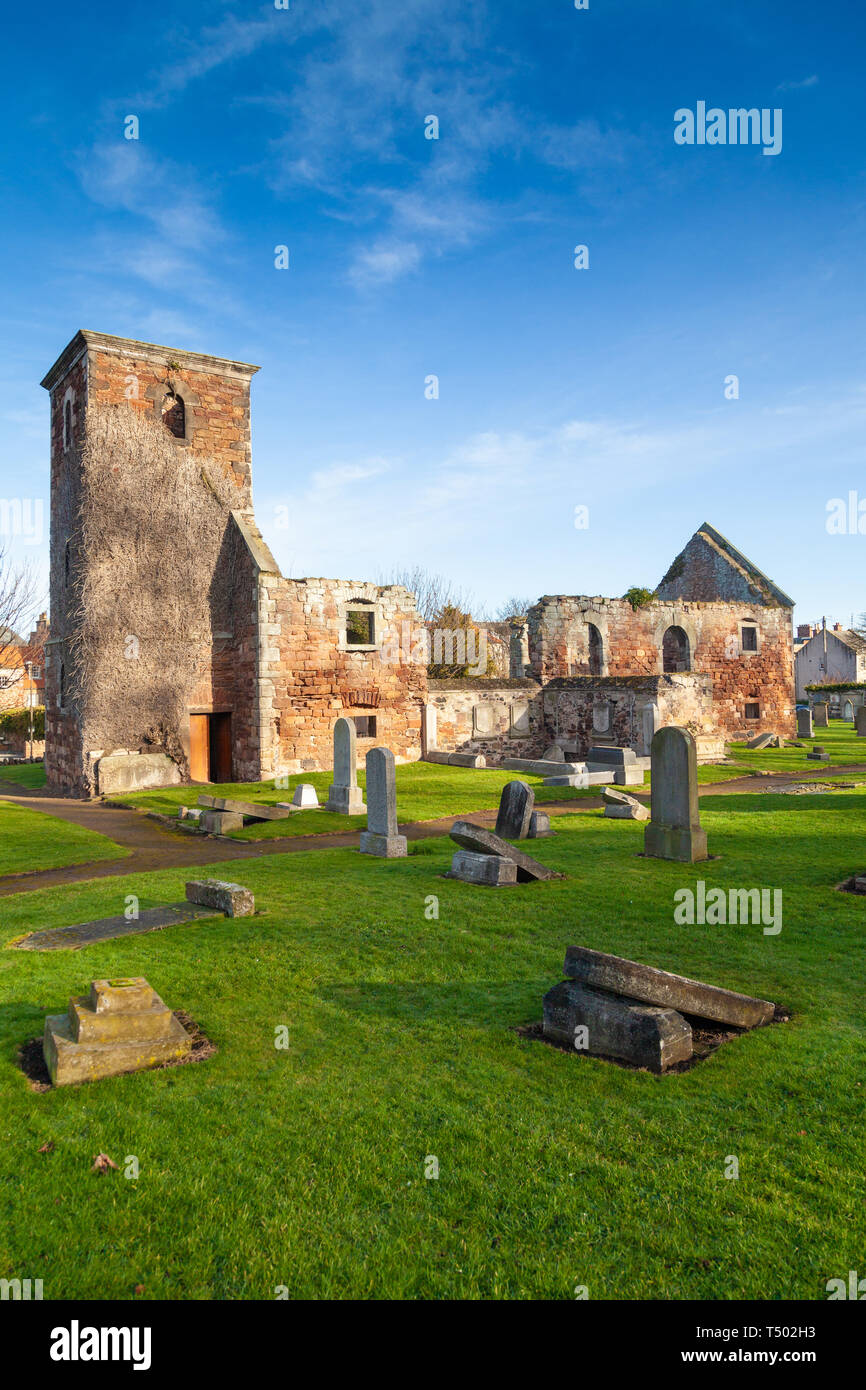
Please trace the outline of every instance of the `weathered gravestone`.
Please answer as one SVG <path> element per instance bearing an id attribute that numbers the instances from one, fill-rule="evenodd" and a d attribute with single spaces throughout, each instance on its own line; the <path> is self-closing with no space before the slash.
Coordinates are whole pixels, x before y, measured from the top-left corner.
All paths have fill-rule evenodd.
<path id="1" fill-rule="evenodd" d="M 511 859 L 507 860 L 491 854 L 474 853 L 466 850 L 457 850 L 453 856 L 450 872 L 446 876 L 486 886 L 511 886 L 517 883 L 517 866 Z"/>
<path id="2" fill-rule="evenodd" d="M 315 787 L 311 784 L 306 784 L 302 783 L 297 785 L 294 791 L 292 801 L 292 806 L 303 809 L 312 808 L 318 808 L 319 803 Z"/>
<path id="3" fill-rule="evenodd" d="M 329 787 L 328 800 L 324 809 L 341 814 L 361 814 L 366 810 L 363 795 L 357 783 L 357 768 L 356 729 L 353 721 L 341 716 L 335 723 L 333 739 L 334 747 L 334 783 Z"/>
<path id="4" fill-rule="evenodd" d="M 551 828 L 549 814 L 542 812 L 533 811 L 531 816 L 528 834 L 528 838 L 540 838 L 549 836 L 554 834 Z"/>
<path id="5" fill-rule="evenodd" d="M 255 901 L 252 891 L 236 883 L 215 879 L 187 881 L 185 888 L 187 900 L 224 913 L 230 917 L 249 916 L 255 913 Z"/>
<path id="6" fill-rule="evenodd" d="M 516 865 L 518 881 L 522 882 L 538 880 L 543 881 L 560 878 L 564 876 L 541 864 L 523 851 L 489 831 L 465 821 L 455 821 L 449 835 L 459 847 L 475 854 L 486 854 L 512 861 Z"/>
<path id="7" fill-rule="evenodd" d="M 645 854 L 649 857 L 656 857 L 684 862 L 696 862 L 708 858 L 706 836 L 699 822 L 696 746 L 694 738 L 688 730 L 674 726 L 659 729 L 653 737 L 651 749 L 651 820 L 645 831 Z"/>
<path id="8" fill-rule="evenodd" d="M 817 727 L 829 727 L 829 707 L 826 701 L 813 705 L 814 725 Z"/>
<path id="9" fill-rule="evenodd" d="M 557 985 L 543 997 L 543 1031 L 546 1038 L 595 1056 L 611 1057 L 661 1074 L 677 1063 L 688 1061 L 693 1053 L 692 1028 L 682 1015 L 672 1008 L 650 1006 L 569 980 Z"/>
<path id="10" fill-rule="evenodd" d="M 541 758 L 546 761 L 565 762 L 565 755 L 563 749 L 558 745 L 552 742 L 544 751 Z"/>
<path id="11" fill-rule="evenodd" d="M 367 830 L 361 834 L 360 849 L 362 853 L 388 858 L 407 857 L 407 838 L 398 833 L 396 805 L 395 760 L 391 749 L 378 747 L 371 750 L 366 756 L 367 783 L 366 790 L 368 805 Z"/>
<path id="12" fill-rule="evenodd" d="M 855 722 L 856 733 L 858 737 L 866 737 L 866 704 L 856 709 Z"/>
<path id="13" fill-rule="evenodd" d="M 567 947 L 563 974 L 580 983 L 659 1007 L 670 1008 L 719 1023 L 749 1029 L 772 1021 L 776 1007 L 772 1002 L 742 994 L 630 960 L 580 946 Z"/>
<path id="14" fill-rule="evenodd" d="M 616 818 L 638 820 L 649 820 L 649 812 L 645 806 L 636 799 L 607 785 L 603 790 L 602 797 L 604 804 L 604 816 L 608 818 Z"/>
<path id="15" fill-rule="evenodd" d="M 180 1057 L 191 1051 L 192 1039 L 179 1021 L 142 976 L 125 978 L 93 980 L 89 996 L 71 997 L 67 1014 L 46 1016 L 43 1052 L 52 1081 L 56 1086 L 91 1080 L 155 1066 Z"/>
<path id="16" fill-rule="evenodd" d="M 809 709 L 801 709 L 797 711 L 797 734 L 799 738 L 811 738 L 813 735 L 813 724 L 812 711 Z"/>
<path id="17" fill-rule="evenodd" d="M 502 790 L 495 830 L 495 834 L 505 839 L 524 839 L 528 837 L 534 805 L 535 795 L 531 787 L 522 780 L 515 780 L 506 784 Z"/>

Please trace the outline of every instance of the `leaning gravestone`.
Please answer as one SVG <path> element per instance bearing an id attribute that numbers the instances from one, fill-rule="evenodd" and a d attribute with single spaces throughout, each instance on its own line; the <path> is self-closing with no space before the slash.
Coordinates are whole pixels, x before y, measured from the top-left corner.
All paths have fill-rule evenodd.
<path id="1" fill-rule="evenodd" d="M 357 769 L 356 730 L 354 722 L 344 717 L 339 717 L 334 725 L 334 783 L 329 787 L 328 800 L 324 809 L 341 814 L 361 814 L 366 810 L 363 795 L 357 783 Z"/>
<path id="2" fill-rule="evenodd" d="M 684 862 L 696 862 L 708 858 L 706 833 L 701 829 L 698 804 L 696 744 L 691 732 L 671 725 L 658 730 L 653 738 L 651 748 L 651 820 L 645 831 L 645 854 L 649 857 L 656 857 Z"/>
<path id="3" fill-rule="evenodd" d="M 515 780 L 506 784 L 502 791 L 495 829 L 495 834 L 505 839 L 524 839 L 528 837 L 534 805 L 535 795 L 531 787 L 522 780 Z"/>
<path id="4" fill-rule="evenodd" d="M 362 853 L 388 858 L 407 857 L 407 838 L 398 833 L 396 805 L 395 762 L 392 751 L 384 747 L 378 747 L 371 750 L 366 756 L 368 812 L 367 819 L 367 830 L 361 834 L 360 849 Z"/>
<path id="5" fill-rule="evenodd" d="M 856 733 L 858 737 L 866 737 L 866 704 L 856 709 L 855 722 Z"/>
<path id="6" fill-rule="evenodd" d="M 829 707 L 827 703 L 824 702 L 813 705 L 814 723 L 816 727 L 829 727 Z"/>
<path id="7" fill-rule="evenodd" d="M 811 738 L 813 735 L 813 724 L 812 711 L 809 709 L 801 709 L 797 711 L 797 732 L 798 738 Z"/>
<path id="8" fill-rule="evenodd" d="M 524 852 L 491 832 L 465 821 L 457 820 L 452 826 L 450 837 L 459 847 L 475 854 L 489 855 L 512 861 L 516 865 L 518 882 L 557 880 L 565 876 L 546 867 Z"/>

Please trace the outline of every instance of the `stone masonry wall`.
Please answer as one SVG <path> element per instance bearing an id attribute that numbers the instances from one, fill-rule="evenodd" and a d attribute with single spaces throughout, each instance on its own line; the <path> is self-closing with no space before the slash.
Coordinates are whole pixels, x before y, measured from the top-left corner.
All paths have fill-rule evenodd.
<path id="1" fill-rule="evenodd" d="M 612 681 L 622 676 L 663 675 L 663 636 L 669 627 L 680 627 L 689 637 L 691 672 L 712 677 L 712 731 L 723 737 L 745 736 L 765 728 L 791 737 L 795 732 L 792 625 L 790 608 L 760 604 L 682 601 L 654 602 L 636 611 L 623 599 L 560 596 L 543 598 L 529 613 L 530 650 L 533 675 L 545 683 L 561 677 L 592 675 L 589 645 L 590 623 L 599 631 L 602 645 L 601 675 Z M 740 635 L 744 622 L 757 628 L 757 651 L 745 651 Z M 758 703 L 758 718 L 746 718 L 745 704 Z"/>
<path id="2" fill-rule="evenodd" d="M 435 747 L 441 750 L 484 754 L 491 764 L 504 757 L 539 757 L 546 745 L 538 683 L 529 679 L 473 680 L 468 678 L 452 681 L 430 680 L 428 694 L 428 705 L 435 715 Z"/>
<path id="3" fill-rule="evenodd" d="M 259 674 L 262 776 L 328 769 L 333 766 L 333 727 L 338 717 L 371 717 L 376 719 L 375 735 L 357 737 L 359 766 L 372 746 L 389 746 L 399 762 L 420 758 L 422 713 L 427 693 L 426 665 L 412 658 L 412 642 L 421 627 L 413 596 L 402 586 L 380 587 L 367 582 L 319 579 L 289 580 L 276 573 L 260 574 L 259 640 L 260 658 Z M 346 611 L 355 607 L 374 613 L 374 643 L 354 650 L 346 643 Z"/>

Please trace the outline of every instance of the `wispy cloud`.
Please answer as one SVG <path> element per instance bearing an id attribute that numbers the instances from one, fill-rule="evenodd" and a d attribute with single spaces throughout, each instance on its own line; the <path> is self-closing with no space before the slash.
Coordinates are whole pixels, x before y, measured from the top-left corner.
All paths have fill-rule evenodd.
<path id="1" fill-rule="evenodd" d="M 818 76 L 813 74 L 806 78 L 801 80 L 786 80 L 776 86 L 775 91 L 779 92 L 784 91 L 790 91 L 809 88 L 813 87 L 818 84 L 819 80 Z"/>

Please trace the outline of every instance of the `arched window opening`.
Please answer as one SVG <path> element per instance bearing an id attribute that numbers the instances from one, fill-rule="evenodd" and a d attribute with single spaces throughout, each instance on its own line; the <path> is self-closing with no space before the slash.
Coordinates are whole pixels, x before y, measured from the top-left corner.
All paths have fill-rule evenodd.
<path id="1" fill-rule="evenodd" d="M 662 651 L 663 661 L 663 672 L 668 673 L 690 671 L 690 646 L 688 636 L 680 626 L 672 626 L 666 630 L 663 639 Z"/>
<path id="2" fill-rule="evenodd" d="M 64 403 L 63 410 L 63 445 L 64 449 L 70 448 L 72 444 L 72 402 L 70 398 L 67 398 Z"/>
<path id="3" fill-rule="evenodd" d="M 603 643 L 600 631 L 594 624 L 588 623 L 589 633 L 589 666 L 591 675 L 598 676 L 603 675 Z"/>
<path id="4" fill-rule="evenodd" d="M 70 578 L 71 558 L 70 542 L 68 539 L 65 544 L 64 555 L 64 583 L 68 586 Z"/>
<path id="5" fill-rule="evenodd" d="M 183 398 L 172 390 L 168 390 L 165 394 L 162 405 L 162 419 L 168 430 L 175 437 L 183 440 L 186 436 L 185 413 L 185 407 Z"/>

